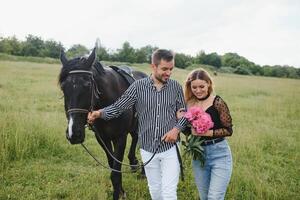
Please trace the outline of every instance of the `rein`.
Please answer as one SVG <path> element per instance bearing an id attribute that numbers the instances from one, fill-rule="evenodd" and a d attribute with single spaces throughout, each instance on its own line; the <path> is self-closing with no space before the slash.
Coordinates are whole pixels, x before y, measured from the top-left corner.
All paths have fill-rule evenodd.
<path id="1" fill-rule="evenodd" d="M 81 113 L 85 114 L 90 112 L 93 111 L 93 106 L 95 102 L 95 98 L 99 98 L 100 94 L 101 94 L 98 89 L 94 79 L 93 74 L 91 71 L 83 70 L 73 70 L 68 73 L 70 74 L 86 74 L 90 76 L 91 82 L 91 89 L 92 93 L 91 100 L 91 104 L 89 109 L 75 108 L 68 109 L 66 112 L 68 114 L 77 113 Z M 125 166 L 136 167 L 135 171 L 136 170 L 146 166 L 153 159 L 161 145 L 163 141 L 161 141 L 155 150 L 155 151 L 149 160 L 144 163 L 140 164 L 133 165 L 124 163 L 123 162 L 118 160 L 109 150 L 102 139 L 99 136 L 100 141 L 105 149 L 113 160 L 118 163 Z M 116 172 L 121 173 L 132 173 L 132 169 L 131 171 L 122 171 L 114 169 L 110 167 L 106 166 L 99 161 L 83 143 L 81 143 L 81 145 L 92 158 L 100 165 L 106 169 Z M 94 125 L 89 125 L 89 129 L 100 136 L 100 135 L 97 129 Z"/>
<path id="2" fill-rule="evenodd" d="M 102 144 L 105 149 L 109 154 L 114 161 L 120 164 L 125 166 L 136 167 L 134 170 L 135 171 L 144 167 L 149 164 L 154 157 L 157 153 L 157 152 L 161 145 L 163 141 L 161 141 L 155 150 L 155 151 L 149 160 L 141 164 L 132 165 L 130 164 L 123 163 L 123 162 L 118 160 L 109 150 L 100 136 L 99 138 Z M 122 171 L 114 169 L 110 167 L 106 166 L 99 161 L 91 152 L 82 142 L 81 145 L 92 158 L 100 165 L 106 169 L 108 169 L 108 170 L 120 173 L 132 173 L 133 170 L 130 171 Z M 95 126 L 91 125 L 89 125 L 89 129 L 90 129 L 95 133 L 99 135 L 98 131 Z"/>

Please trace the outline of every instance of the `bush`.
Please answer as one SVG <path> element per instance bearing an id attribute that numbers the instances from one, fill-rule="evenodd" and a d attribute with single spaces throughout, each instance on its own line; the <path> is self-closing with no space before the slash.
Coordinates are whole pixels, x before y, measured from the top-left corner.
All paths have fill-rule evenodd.
<path id="1" fill-rule="evenodd" d="M 234 73 L 236 69 L 235 69 L 231 67 L 221 67 L 218 71 L 222 73 Z"/>
<path id="2" fill-rule="evenodd" d="M 247 75 L 251 75 L 251 74 L 250 70 L 247 69 L 243 67 L 238 66 L 240 67 L 237 67 L 234 71 L 235 74 Z"/>

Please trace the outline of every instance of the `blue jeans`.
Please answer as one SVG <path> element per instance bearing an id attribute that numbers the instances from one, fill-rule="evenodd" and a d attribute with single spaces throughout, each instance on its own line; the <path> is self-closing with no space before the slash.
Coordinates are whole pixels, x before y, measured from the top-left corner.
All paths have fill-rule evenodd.
<path id="1" fill-rule="evenodd" d="M 230 148 L 226 140 L 224 140 L 218 143 L 206 146 L 203 146 L 205 155 L 205 163 L 202 168 L 200 161 L 194 159 L 192 162 L 195 180 L 200 197 L 201 200 L 219 200 L 224 199 L 227 187 L 229 183 L 231 177 L 232 171 L 232 157 L 231 153 Z"/>

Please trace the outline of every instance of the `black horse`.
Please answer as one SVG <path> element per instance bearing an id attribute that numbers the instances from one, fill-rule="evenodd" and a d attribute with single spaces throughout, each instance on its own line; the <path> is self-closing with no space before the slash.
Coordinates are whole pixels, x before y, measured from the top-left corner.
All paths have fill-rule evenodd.
<path id="1" fill-rule="evenodd" d="M 96 61 L 95 48 L 88 58 L 75 58 L 68 61 L 63 51 L 61 53 L 61 61 L 63 66 L 59 75 L 59 84 L 64 94 L 64 105 L 68 122 L 68 126 L 66 132 L 66 136 L 71 144 L 79 144 L 84 142 L 85 136 L 85 127 L 87 120 L 88 111 L 100 109 L 113 103 L 123 94 L 130 84 L 122 75 L 112 68 L 104 67 L 100 62 Z M 134 114 L 134 109 L 125 111 L 120 117 L 109 121 L 105 121 L 101 119 L 97 119 L 94 124 L 95 128 L 97 129 L 96 138 L 98 142 L 105 150 L 110 168 L 117 170 L 121 170 L 121 164 L 113 160 L 104 147 L 101 141 L 103 141 L 109 150 L 118 160 L 123 161 L 124 154 L 128 132 L 132 135 L 132 140 L 128 157 L 130 164 L 135 165 L 139 163 L 135 155 L 135 151 L 138 139 L 137 130 L 137 120 Z M 113 199 L 117 200 L 120 196 L 125 197 L 125 193 L 122 187 L 122 176 L 120 172 L 111 171 L 111 179 L 113 186 Z M 136 71 L 132 71 L 134 78 L 138 79 L 146 77 L 146 74 Z"/>

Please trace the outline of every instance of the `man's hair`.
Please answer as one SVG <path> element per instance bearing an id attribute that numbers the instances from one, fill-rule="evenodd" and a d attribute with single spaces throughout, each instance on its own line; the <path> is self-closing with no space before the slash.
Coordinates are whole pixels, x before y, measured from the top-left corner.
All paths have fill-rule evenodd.
<path id="1" fill-rule="evenodd" d="M 165 61 L 169 62 L 173 60 L 175 56 L 173 52 L 169 50 L 163 49 L 158 49 L 154 51 L 152 55 L 152 62 L 151 60 L 152 64 L 153 64 L 157 66 L 160 64 L 161 60 L 165 60 Z"/>

